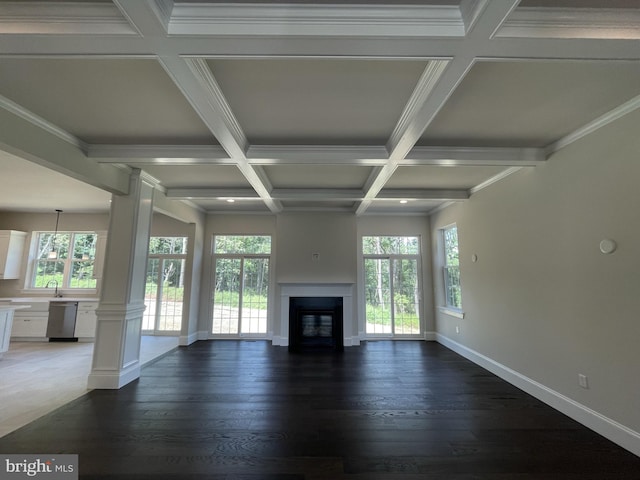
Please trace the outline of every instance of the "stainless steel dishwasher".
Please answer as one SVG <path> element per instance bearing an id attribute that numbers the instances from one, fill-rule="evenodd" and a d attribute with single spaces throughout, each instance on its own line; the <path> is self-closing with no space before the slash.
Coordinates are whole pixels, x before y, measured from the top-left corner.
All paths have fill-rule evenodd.
<path id="1" fill-rule="evenodd" d="M 77 314 L 78 302 L 68 301 L 51 301 L 49 305 L 48 321 L 46 335 L 50 341 L 78 341 L 74 334 Z"/>

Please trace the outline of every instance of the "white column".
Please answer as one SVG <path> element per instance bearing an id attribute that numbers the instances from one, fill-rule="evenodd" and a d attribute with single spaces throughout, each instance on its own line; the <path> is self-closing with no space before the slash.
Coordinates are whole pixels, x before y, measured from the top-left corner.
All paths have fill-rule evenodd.
<path id="1" fill-rule="evenodd" d="M 154 185 L 148 180 L 144 178 L 140 170 L 136 170 L 131 174 L 129 195 L 113 195 L 112 202 L 100 304 L 97 310 L 97 324 L 92 369 L 88 379 L 88 388 L 97 389 L 117 389 L 140 377 L 140 349 L 142 318 L 145 309 L 144 298 L 148 248 L 153 208 L 153 197 Z"/>

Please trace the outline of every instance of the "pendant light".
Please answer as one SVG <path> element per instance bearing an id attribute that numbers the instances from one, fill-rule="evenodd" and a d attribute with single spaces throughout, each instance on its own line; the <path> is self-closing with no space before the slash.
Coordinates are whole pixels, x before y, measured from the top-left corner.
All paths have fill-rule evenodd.
<path id="1" fill-rule="evenodd" d="M 58 257 L 58 253 L 56 249 L 56 244 L 58 229 L 60 213 L 62 213 L 62 210 L 58 209 L 56 209 L 57 214 L 56 219 L 55 232 L 53 237 L 52 246 L 51 250 L 48 255 L 48 259 L 57 259 Z"/>

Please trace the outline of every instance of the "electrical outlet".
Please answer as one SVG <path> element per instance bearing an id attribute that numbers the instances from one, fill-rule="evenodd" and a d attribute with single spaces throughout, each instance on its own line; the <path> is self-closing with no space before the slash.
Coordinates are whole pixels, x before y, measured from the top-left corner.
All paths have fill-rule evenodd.
<path id="1" fill-rule="evenodd" d="M 460 328 L 457 324 L 455 328 L 456 334 L 459 334 L 460 332 Z"/>
<path id="2" fill-rule="evenodd" d="M 583 388 L 588 389 L 589 387 L 588 381 L 588 377 L 586 375 L 582 374 L 578 374 L 578 378 L 579 386 Z"/>

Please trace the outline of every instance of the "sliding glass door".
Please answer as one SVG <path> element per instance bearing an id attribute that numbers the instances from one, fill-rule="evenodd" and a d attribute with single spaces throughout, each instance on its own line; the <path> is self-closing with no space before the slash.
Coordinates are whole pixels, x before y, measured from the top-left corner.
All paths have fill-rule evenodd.
<path id="1" fill-rule="evenodd" d="M 213 336 L 249 336 L 264 337 L 267 332 L 267 322 L 269 283 L 269 266 L 270 256 L 263 253 L 270 253 L 270 237 L 260 236 L 217 236 L 215 240 L 214 261 L 214 283 L 212 307 L 212 328 L 211 332 Z"/>
<path id="2" fill-rule="evenodd" d="M 367 335 L 396 337 L 407 336 L 418 336 L 422 335 L 420 281 L 418 237 L 364 237 L 363 241 L 366 321 L 365 331 Z"/>

